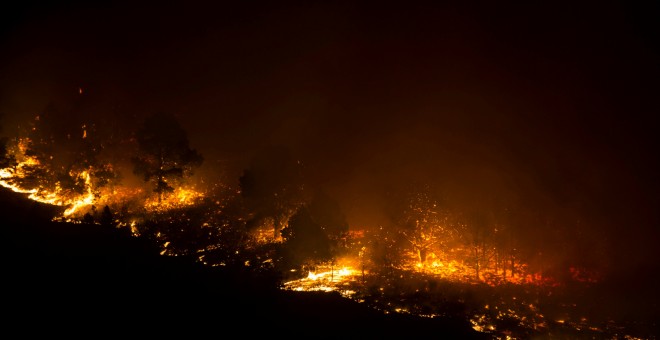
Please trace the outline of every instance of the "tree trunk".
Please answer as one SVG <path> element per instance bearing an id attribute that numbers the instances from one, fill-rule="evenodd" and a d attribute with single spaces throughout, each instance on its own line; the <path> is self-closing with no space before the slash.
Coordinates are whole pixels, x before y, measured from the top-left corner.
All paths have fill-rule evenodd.
<path id="1" fill-rule="evenodd" d="M 512 253 L 510 260 L 511 260 L 511 278 L 513 278 L 515 274 L 515 259 Z"/>
<path id="2" fill-rule="evenodd" d="M 425 267 L 426 266 L 427 250 L 426 248 L 418 248 L 418 256 L 419 260 L 423 267 Z"/>
<path id="3" fill-rule="evenodd" d="M 474 249 L 475 263 L 475 269 L 476 279 L 479 280 L 480 280 L 480 265 L 479 250 L 477 246 L 476 246 L 472 249 Z"/>
<path id="4" fill-rule="evenodd" d="M 280 235 L 279 230 L 280 220 L 278 217 L 274 217 L 276 218 L 273 218 L 273 229 L 274 227 L 273 234 L 274 240 L 275 240 L 279 239 Z"/>
<path id="5" fill-rule="evenodd" d="M 162 183 L 164 183 L 163 169 L 164 167 L 164 158 L 163 151 L 161 148 L 159 158 L 158 179 L 157 187 L 158 189 L 158 205 L 160 205 L 162 200 L 162 196 L 163 188 Z"/>
<path id="6" fill-rule="evenodd" d="M 334 282 L 334 261 L 332 261 L 331 264 L 331 282 Z"/>

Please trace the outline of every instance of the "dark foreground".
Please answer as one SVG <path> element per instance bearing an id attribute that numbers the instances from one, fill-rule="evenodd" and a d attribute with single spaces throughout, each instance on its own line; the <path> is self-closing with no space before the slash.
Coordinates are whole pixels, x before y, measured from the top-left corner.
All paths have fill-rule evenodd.
<path id="1" fill-rule="evenodd" d="M 48 218 L 52 208 L 27 200 L 2 188 L 0 198 L 3 241 L 1 261 L 3 287 L 2 304 L 3 320 L 2 332 L 26 337 L 43 335 L 94 338 L 105 336 L 193 337 L 200 336 L 241 338 L 245 337 L 270 336 L 297 338 L 409 338 L 422 335 L 426 338 L 481 339 L 489 336 L 475 331 L 463 320 L 421 318 L 405 315 L 385 314 L 333 293 L 304 293 L 283 291 L 268 282 L 260 282 L 248 274 L 223 268 L 210 268 L 186 259 L 159 255 L 158 250 L 145 241 L 131 236 L 118 229 L 107 229 L 94 225 L 50 222 Z"/>

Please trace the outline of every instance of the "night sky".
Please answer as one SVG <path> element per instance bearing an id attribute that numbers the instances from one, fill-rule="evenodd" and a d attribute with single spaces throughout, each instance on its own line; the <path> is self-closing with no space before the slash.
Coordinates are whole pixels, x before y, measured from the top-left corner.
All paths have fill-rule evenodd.
<path id="1" fill-rule="evenodd" d="M 175 113 L 189 134 L 191 145 L 206 158 L 201 174 L 211 182 L 217 175 L 235 182 L 254 153 L 272 146 L 285 146 L 303 163 L 309 181 L 337 198 L 353 227 L 375 225 L 386 222 L 381 196 L 393 185 L 415 181 L 434 184 L 453 205 L 493 208 L 492 204 L 518 204 L 526 209 L 546 212 L 584 239 L 594 239 L 594 249 L 605 246 L 608 261 L 629 261 L 641 265 L 656 264 L 658 238 L 658 154 L 654 147 L 659 88 L 658 6 L 611 1 L 578 4 L 571 2 L 465 4 L 461 2 L 401 2 L 394 4 L 337 1 L 327 5 L 302 2 L 225 2 L 165 1 L 159 5 L 134 2 L 63 3 L 45 6 L 27 1 L 19 8 L 3 9 L 0 39 L 0 106 L 2 134 L 7 135 L 53 103 L 65 108 L 78 100 L 80 87 L 93 103 L 94 114 L 114 115 L 115 121 L 135 126 L 147 115 L 160 110 Z M 535 225 L 531 233 L 543 239 L 553 226 Z"/>

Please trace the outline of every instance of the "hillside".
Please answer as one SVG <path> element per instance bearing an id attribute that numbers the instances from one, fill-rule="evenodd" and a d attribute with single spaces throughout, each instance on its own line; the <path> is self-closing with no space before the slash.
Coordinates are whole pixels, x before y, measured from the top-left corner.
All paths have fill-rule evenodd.
<path id="1" fill-rule="evenodd" d="M 147 242 L 116 229 L 107 229 L 94 225 L 53 222 L 48 218 L 58 209 L 27 200 L 21 196 L 3 189 L 0 198 L 3 232 L 2 263 L 5 295 L 3 300 L 6 330 L 40 334 L 81 336 L 117 334 L 128 332 L 154 336 L 163 336 L 223 333 L 254 335 L 280 335 L 292 337 L 351 338 L 392 338 L 416 336 L 447 338 L 483 338 L 483 334 L 473 331 L 464 321 L 444 320 L 385 314 L 333 293 L 306 293 L 282 291 L 270 284 L 256 281 L 247 274 L 203 266 L 187 259 L 162 256 Z"/>

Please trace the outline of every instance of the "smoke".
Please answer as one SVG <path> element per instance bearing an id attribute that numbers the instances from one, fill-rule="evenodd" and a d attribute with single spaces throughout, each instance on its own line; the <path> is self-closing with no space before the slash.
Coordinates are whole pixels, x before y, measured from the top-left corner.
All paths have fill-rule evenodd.
<path id="1" fill-rule="evenodd" d="M 636 12 L 622 11 L 614 4 L 565 11 L 559 6 L 475 9 L 456 5 L 422 5 L 405 8 L 373 7 L 357 4 L 313 5 L 283 5 L 185 6 L 177 1 L 152 8 L 120 2 L 106 4 L 22 9 L 19 17 L 3 26 L 0 95 L 3 135 L 15 135 L 51 104 L 60 108 L 62 125 L 71 123 L 70 112 L 84 113 L 118 140 L 117 158 L 127 151 L 120 146 L 147 115 L 164 110 L 177 115 L 189 135 L 190 143 L 206 160 L 194 179 L 204 183 L 223 181 L 235 184 L 256 153 L 275 145 L 286 145 L 304 166 L 307 181 L 337 198 L 352 228 L 371 227 L 388 223 L 383 196 L 393 186 L 413 181 L 431 183 L 456 210 L 496 210 L 511 206 L 522 211 L 520 235 L 555 262 L 583 256 L 611 263 L 634 261 L 647 264 L 647 249 L 657 238 L 657 158 L 650 147 L 653 136 L 646 113 L 655 111 L 655 51 L 647 35 L 639 35 Z M 622 250 L 628 255 L 625 261 L 616 255 Z M 128 163 L 122 170 L 131 181 Z"/>

